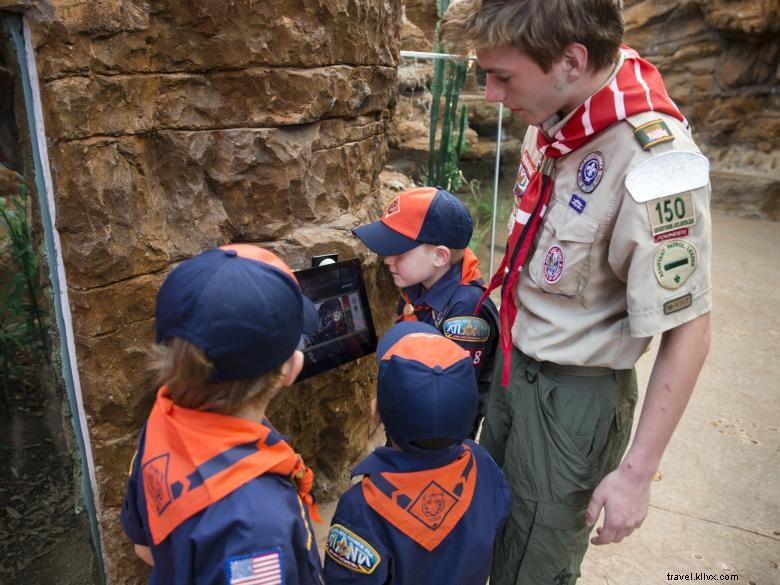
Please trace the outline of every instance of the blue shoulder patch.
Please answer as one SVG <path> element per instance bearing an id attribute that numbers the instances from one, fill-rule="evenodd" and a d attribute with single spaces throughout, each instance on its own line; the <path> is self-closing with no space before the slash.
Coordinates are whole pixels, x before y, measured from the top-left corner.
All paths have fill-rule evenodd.
<path id="1" fill-rule="evenodd" d="M 487 341 L 490 335 L 490 326 L 486 321 L 478 317 L 472 316 L 459 316 L 445 320 L 442 329 L 444 336 L 454 341 L 478 343 Z"/>
<path id="2" fill-rule="evenodd" d="M 340 524 L 333 524 L 329 532 L 326 547 L 326 554 L 337 563 L 353 571 L 363 574 L 371 574 L 381 562 L 381 558 L 377 551 L 366 541 Z"/>

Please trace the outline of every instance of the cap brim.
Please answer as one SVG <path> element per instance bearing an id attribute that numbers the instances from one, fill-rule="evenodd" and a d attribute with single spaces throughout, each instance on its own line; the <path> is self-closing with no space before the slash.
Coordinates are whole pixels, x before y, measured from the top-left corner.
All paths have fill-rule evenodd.
<path id="1" fill-rule="evenodd" d="M 318 332 L 320 319 L 318 312 L 313 302 L 304 295 L 302 295 L 303 309 L 303 333 L 312 335 Z"/>
<path id="2" fill-rule="evenodd" d="M 393 230 L 380 221 L 353 228 L 352 231 L 371 251 L 383 256 L 390 256 L 402 254 L 420 245 L 420 243 Z"/>

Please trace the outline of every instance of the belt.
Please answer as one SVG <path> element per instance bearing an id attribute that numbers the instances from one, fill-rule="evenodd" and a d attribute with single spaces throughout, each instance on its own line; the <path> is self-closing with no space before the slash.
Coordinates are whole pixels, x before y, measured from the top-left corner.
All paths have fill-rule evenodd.
<path id="1" fill-rule="evenodd" d="M 530 369 L 547 373 L 566 375 L 572 376 L 593 377 L 609 375 L 613 373 L 613 369 L 606 367 L 569 365 L 559 364 L 547 361 L 539 361 L 524 354 L 518 350 L 516 350 L 520 357 Z"/>

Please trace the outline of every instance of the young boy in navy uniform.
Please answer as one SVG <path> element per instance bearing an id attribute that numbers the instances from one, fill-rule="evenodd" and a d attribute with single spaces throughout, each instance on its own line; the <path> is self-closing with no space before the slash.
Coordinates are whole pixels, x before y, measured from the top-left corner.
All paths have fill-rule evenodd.
<path id="1" fill-rule="evenodd" d="M 246 243 L 206 251 L 180 264 L 168 275 L 157 296 L 156 333 L 152 369 L 159 387 L 156 401 L 140 436 L 138 450 L 132 465 L 120 524 L 135 546 L 136 554 L 152 566 L 150 584 L 322 583 L 321 567 L 308 513 L 318 519 L 311 493 L 313 474 L 263 415 L 270 400 L 298 376 L 304 357 L 296 348 L 303 332 L 315 332 L 318 320 L 313 304 L 302 295 L 291 269 L 273 253 Z"/>
<path id="2" fill-rule="evenodd" d="M 468 439 L 478 402 L 476 383 L 469 353 L 426 323 L 404 322 L 394 325 L 378 343 L 377 354 L 379 361 L 377 399 L 372 406 L 383 422 L 392 446 L 378 448 L 351 472 L 360 481 L 341 497 L 332 521 L 326 547 L 325 574 L 327 584 L 462 585 L 484 584 L 489 576 L 495 540 L 511 510 L 511 495 L 505 476 L 483 448 Z"/>
<path id="3" fill-rule="evenodd" d="M 402 290 L 398 308 L 398 320 L 418 320 L 432 325 L 470 353 L 478 384 L 480 399 L 480 414 L 490 386 L 493 356 L 498 337 L 498 313 L 492 301 L 487 297 L 476 314 L 476 309 L 485 290 L 478 266 L 478 260 L 468 247 L 473 228 L 472 218 L 463 203 L 444 189 L 424 187 L 402 192 L 389 206 L 380 220 L 352 229 L 353 233 L 372 251 L 383 256 L 394 282 Z"/>

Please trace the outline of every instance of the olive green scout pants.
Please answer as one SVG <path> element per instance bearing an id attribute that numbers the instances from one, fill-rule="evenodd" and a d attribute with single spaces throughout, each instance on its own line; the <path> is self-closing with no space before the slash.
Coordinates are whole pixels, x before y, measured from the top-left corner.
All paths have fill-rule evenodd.
<path id="1" fill-rule="evenodd" d="M 573 585 L 580 574 L 580 566 L 587 547 L 590 530 L 585 524 L 585 514 L 592 492 L 603 477 L 618 465 L 628 443 L 637 396 L 636 371 L 563 366 L 532 360 L 515 349 L 512 354 L 509 386 L 500 385 L 503 357 L 499 351 L 480 442 L 504 470 L 513 492 L 513 511 L 496 545 L 490 585 Z"/>

